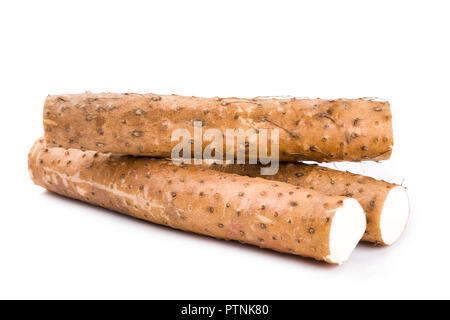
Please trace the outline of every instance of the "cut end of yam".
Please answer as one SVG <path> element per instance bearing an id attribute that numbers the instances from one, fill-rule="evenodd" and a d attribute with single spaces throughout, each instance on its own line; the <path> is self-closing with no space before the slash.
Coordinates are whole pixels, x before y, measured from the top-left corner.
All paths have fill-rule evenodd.
<path id="1" fill-rule="evenodd" d="M 380 217 L 380 230 L 382 239 L 385 245 L 391 245 L 399 239 L 406 227 L 409 216 L 409 201 L 407 192 L 404 187 L 399 186 L 391 189 L 385 200 Z"/>
<path id="2" fill-rule="evenodd" d="M 332 221 L 329 240 L 330 255 L 325 259 L 331 263 L 339 265 L 347 261 L 353 251 L 361 239 L 366 229 L 366 217 L 363 209 L 360 205 L 357 200 L 351 198 L 344 200 L 343 204 L 336 212 Z"/>

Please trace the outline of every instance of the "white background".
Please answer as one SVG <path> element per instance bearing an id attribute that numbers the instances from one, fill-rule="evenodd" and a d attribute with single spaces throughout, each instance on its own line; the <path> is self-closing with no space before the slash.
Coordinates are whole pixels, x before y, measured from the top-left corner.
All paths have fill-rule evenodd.
<path id="1" fill-rule="evenodd" d="M 1 179 L 0 234 L 0 298 L 246 298 L 250 299 L 349 298 L 450 298 L 449 211 L 449 174 L 446 162 L 449 158 L 450 80 L 450 9 L 448 1 L 221 1 L 79 1 L 1 1 L 0 8 Z M 42 135 L 42 109 L 46 94 L 77 93 L 91 91 L 172 93 L 201 96 L 229 96 L 288 95 L 331 98 L 375 96 L 390 99 L 395 121 L 395 145 L 393 158 L 385 163 L 337 164 L 340 169 L 345 168 L 406 185 L 409 189 L 412 206 L 410 225 L 399 242 L 390 248 L 358 247 L 349 261 L 341 267 L 330 266 L 298 257 L 280 254 L 234 243 L 210 239 L 154 225 L 57 196 L 33 185 L 27 173 L 27 153 L 34 141 Z"/>

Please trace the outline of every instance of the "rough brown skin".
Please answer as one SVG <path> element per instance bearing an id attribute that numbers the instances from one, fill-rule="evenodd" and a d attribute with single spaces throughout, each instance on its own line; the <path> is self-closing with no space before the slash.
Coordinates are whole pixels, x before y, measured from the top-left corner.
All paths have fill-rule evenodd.
<path id="1" fill-rule="evenodd" d="M 155 223 L 222 239 L 235 240 L 278 251 L 326 261 L 330 252 L 329 243 L 330 228 L 337 209 L 341 207 L 345 196 L 326 196 L 318 192 L 279 182 L 275 183 L 261 178 L 252 178 L 213 171 L 200 166 L 188 165 L 177 166 L 168 161 L 162 160 L 113 155 L 91 151 L 84 152 L 78 149 L 48 148 L 42 138 L 33 145 L 29 155 L 29 172 L 34 183 L 59 194 L 113 210 Z"/>
<path id="2" fill-rule="evenodd" d="M 253 177 L 261 177 L 269 180 L 287 183 L 304 188 L 318 191 L 331 196 L 344 196 L 351 197 L 357 200 L 363 208 L 367 218 L 367 225 L 365 234 L 361 240 L 381 245 L 386 245 L 382 240 L 380 228 L 380 216 L 384 202 L 390 190 L 398 185 L 385 182 L 361 175 L 344 172 L 314 165 L 298 163 L 284 163 L 280 165 L 278 173 L 273 175 L 260 176 L 260 165 L 220 165 L 214 164 L 209 166 L 209 168 L 217 171 L 236 174 Z"/>
<path id="3" fill-rule="evenodd" d="M 50 147 L 59 147 L 134 155 L 143 155 L 156 157 L 169 158 L 173 147 L 179 142 L 171 142 L 171 135 L 174 130 L 181 128 L 189 130 L 193 138 L 193 120 L 203 120 L 203 129 L 216 128 L 225 134 L 225 129 L 269 129 L 278 128 L 280 133 L 280 161 L 311 160 L 321 162 L 375 160 L 384 160 L 390 157 L 393 144 L 391 113 L 389 103 L 365 99 L 345 100 L 258 98 L 251 99 L 231 98 L 201 98 L 172 95 L 103 93 L 99 94 L 86 93 L 81 94 L 49 95 L 45 101 L 44 116 L 45 139 Z M 203 147 L 210 143 L 205 141 Z"/>

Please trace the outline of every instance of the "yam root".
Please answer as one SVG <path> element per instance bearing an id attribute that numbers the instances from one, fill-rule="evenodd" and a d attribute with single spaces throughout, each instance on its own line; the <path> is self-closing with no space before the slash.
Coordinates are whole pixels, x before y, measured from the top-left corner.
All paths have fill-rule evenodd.
<path id="1" fill-rule="evenodd" d="M 327 196 L 315 191 L 284 183 L 223 173 L 193 165 L 175 165 L 171 161 L 115 155 L 91 151 L 83 151 L 76 149 L 49 148 L 41 138 L 33 146 L 29 155 L 29 172 L 34 183 L 59 194 L 113 210 L 144 220 L 174 228 L 223 239 L 234 240 L 281 252 L 303 256 L 338 264 L 347 259 L 363 235 L 366 223 L 363 210 L 356 200 L 341 196 Z"/>
<path id="2" fill-rule="evenodd" d="M 282 163 L 276 175 L 261 176 L 266 179 L 287 183 L 304 188 L 321 192 L 330 196 L 344 196 L 351 197 L 359 201 L 366 214 L 367 220 L 367 228 L 362 240 L 381 245 L 391 245 L 399 238 L 405 229 L 409 214 L 409 202 L 406 189 L 401 186 L 361 175 L 344 172 L 314 165 L 299 163 Z M 218 171 L 254 177 L 260 176 L 260 165 L 218 165 L 214 164 L 208 167 Z"/>
<path id="3" fill-rule="evenodd" d="M 389 103 L 366 99 L 344 100 L 265 98 L 244 99 L 240 98 L 203 98 L 172 95 L 99 93 L 78 94 L 51 95 L 45 100 L 44 115 L 45 138 L 49 147 L 73 148 L 120 154 L 148 156 L 163 158 L 170 158 L 172 149 L 179 141 L 171 141 L 171 133 L 177 129 L 188 129 L 193 138 L 193 121 L 202 121 L 204 131 L 211 128 L 217 129 L 224 134 L 226 129 L 258 130 L 263 129 L 279 129 L 279 161 L 294 161 L 311 160 L 321 162 L 372 160 L 376 161 L 390 159 L 393 143 L 391 113 Z M 203 149 L 211 142 L 203 140 Z"/>

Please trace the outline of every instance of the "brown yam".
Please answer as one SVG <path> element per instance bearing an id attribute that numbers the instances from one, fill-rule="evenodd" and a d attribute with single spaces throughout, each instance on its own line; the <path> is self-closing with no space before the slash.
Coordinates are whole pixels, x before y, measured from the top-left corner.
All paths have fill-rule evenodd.
<path id="1" fill-rule="evenodd" d="M 172 95 L 99 93 L 51 95 L 45 100 L 44 115 L 45 138 L 49 147 L 60 147 L 132 155 L 141 155 L 165 158 L 170 158 L 172 149 L 179 141 L 171 141 L 171 134 L 176 129 L 188 129 L 193 138 L 193 121 L 198 120 L 202 121 L 204 131 L 211 128 L 219 129 L 224 135 L 227 129 L 257 130 L 264 129 L 279 129 L 279 151 L 280 161 L 311 160 L 321 162 L 374 160 L 384 160 L 390 157 L 393 144 L 391 113 L 389 103 L 366 99 L 344 100 L 264 98 L 243 99 L 239 98 L 203 98 Z M 211 142 L 203 140 L 203 148 Z"/>
<path id="2" fill-rule="evenodd" d="M 327 196 L 315 191 L 280 182 L 273 182 L 260 178 L 251 178 L 223 173 L 193 165 L 174 165 L 171 161 L 114 155 L 92 151 L 83 151 L 76 149 L 48 148 L 42 138 L 34 144 L 29 155 L 29 169 L 31 177 L 36 184 L 59 194 L 113 210 L 141 219 L 174 228 L 223 239 L 234 240 L 281 252 L 304 256 L 333 263 L 342 263 L 347 257 L 340 260 L 333 257 L 331 240 L 335 221 L 340 214 L 344 219 L 344 229 L 349 218 L 358 225 L 349 224 L 350 232 L 356 234 L 350 240 L 348 256 L 360 239 L 365 227 L 365 220 L 363 212 L 356 200 L 348 199 L 344 196 Z M 348 236 L 347 229 L 342 231 L 342 235 Z M 361 224 L 361 235 L 357 233 Z M 353 209 L 345 211 L 346 206 Z"/>

